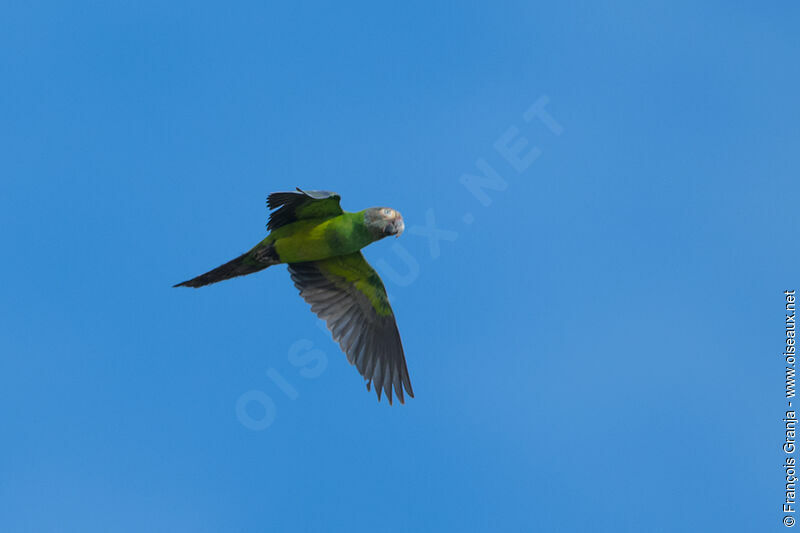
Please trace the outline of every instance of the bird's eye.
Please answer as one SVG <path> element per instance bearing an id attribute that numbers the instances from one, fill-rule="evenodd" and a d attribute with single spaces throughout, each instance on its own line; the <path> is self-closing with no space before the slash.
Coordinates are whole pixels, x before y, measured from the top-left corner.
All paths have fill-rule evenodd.
<path id="1" fill-rule="evenodd" d="M 392 210 L 387 208 L 384 208 L 382 211 L 384 216 L 389 216 L 392 214 Z"/>

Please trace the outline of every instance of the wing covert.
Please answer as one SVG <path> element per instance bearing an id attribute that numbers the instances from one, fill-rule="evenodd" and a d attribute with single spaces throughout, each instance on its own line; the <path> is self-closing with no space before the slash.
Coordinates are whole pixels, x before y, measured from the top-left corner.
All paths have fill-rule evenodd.
<path id="1" fill-rule="evenodd" d="M 392 388 L 399 401 L 404 404 L 404 389 L 411 398 L 413 395 L 401 341 L 395 318 L 379 276 L 366 261 L 360 252 L 334 257 L 319 261 L 289 264 L 288 268 L 293 281 L 305 301 L 311 305 L 312 311 L 325 321 L 334 338 L 345 353 L 350 363 L 354 365 L 367 382 L 368 390 L 373 382 L 379 400 L 383 391 L 392 404 Z"/>
<path id="2" fill-rule="evenodd" d="M 268 208 L 274 211 L 269 215 L 268 230 L 272 230 L 298 220 L 312 218 L 324 218 L 338 215 L 343 213 L 340 204 L 340 196 L 336 193 L 328 191 L 304 191 L 297 187 L 297 192 L 277 192 L 269 195 L 267 201 Z"/>

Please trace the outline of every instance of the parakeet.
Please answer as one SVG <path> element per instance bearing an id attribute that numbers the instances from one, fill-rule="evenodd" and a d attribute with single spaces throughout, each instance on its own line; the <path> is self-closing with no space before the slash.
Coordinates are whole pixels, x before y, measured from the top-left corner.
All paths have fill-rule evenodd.
<path id="1" fill-rule="evenodd" d="M 292 280 L 303 298 L 317 316 L 325 321 L 334 339 L 367 382 L 367 390 L 373 383 L 379 402 L 382 390 L 392 404 L 392 386 L 400 402 L 404 404 L 404 390 L 412 398 L 413 394 L 398 328 L 384 286 L 377 272 L 367 263 L 360 250 L 369 244 L 391 235 L 399 236 L 404 230 L 404 219 L 398 211 L 385 207 L 375 207 L 356 212 L 345 212 L 340 208 L 340 195 L 327 191 L 304 191 L 297 187 L 297 192 L 276 192 L 268 196 L 267 205 L 271 212 L 267 226 L 269 235 L 248 252 L 204 274 L 176 285 L 196 288 L 239 276 L 255 273 L 273 265 L 286 263 Z"/>

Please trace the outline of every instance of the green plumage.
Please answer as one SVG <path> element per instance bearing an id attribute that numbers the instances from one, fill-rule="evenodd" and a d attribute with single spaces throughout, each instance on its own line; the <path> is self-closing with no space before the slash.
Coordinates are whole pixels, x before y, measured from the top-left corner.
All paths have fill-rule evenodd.
<path id="1" fill-rule="evenodd" d="M 273 246 L 281 263 L 286 263 L 312 261 L 355 252 L 368 245 L 376 239 L 367 227 L 364 216 L 366 214 L 362 211 L 355 213 L 344 213 L 328 218 L 301 219 L 273 230 L 268 237 L 255 248 Z"/>
<path id="2" fill-rule="evenodd" d="M 404 391 L 413 397 L 402 346 L 393 313 L 381 279 L 359 251 L 369 244 L 390 235 L 400 236 L 405 226 L 400 212 L 388 208 L 372 208 L 353 213 L 341 211 L 338 194 L 322 191 L 301 191 L 295 192 L 272 193 L 268 199 L 268 207 L 273 210 L 268 225 L 270 232 L 266 238 L 245 254 L 211 271 L 175 286 L 198 287 L 259 271 L 276 264 L 286 263 L 295 284 L 314 312 L 324 320 L 350 361 L 367 381 L 367 389 L 373 382 L 379 400 L 383 391 L 392 403 L 392 388 L 400 401 L 404 403 Z"/>

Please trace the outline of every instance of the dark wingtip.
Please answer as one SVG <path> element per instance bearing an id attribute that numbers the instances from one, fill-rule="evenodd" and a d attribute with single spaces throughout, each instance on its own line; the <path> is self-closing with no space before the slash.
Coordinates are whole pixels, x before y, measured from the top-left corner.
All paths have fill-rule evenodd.
<path id="1" fill-rule="evenodd" d="M 404 391 L 401 385 L 401 388 L 396 390 L 397 397 L 400 403 L 404 405 L 405 404 Z M 409 388 L 405 388 L 405 394 L 407 394 L 410 398 L 414 398 L 414 396 L 413 391 Z"/>
<path id="2" fill-rule="evenodd" d="M 405 405 L 405 399 L 404 394 L 406 394 L 411 398 L 415 398 L 413 391 L 409 386 L 404 389 L 395 390 L 396 396 L 400 404 Z M 382 397 L 381 393 L 383 388 L 377 388 L 376 386 L 375 390 L 379 402 L 381 401 Z M 372 380 L 366 380 L 366 387 L 368 391 L 372 391 Z M 390 405 L 392 405 L 393 399 L 393 395 L 390 393 L 386 395 L 386 396 Z"/>

